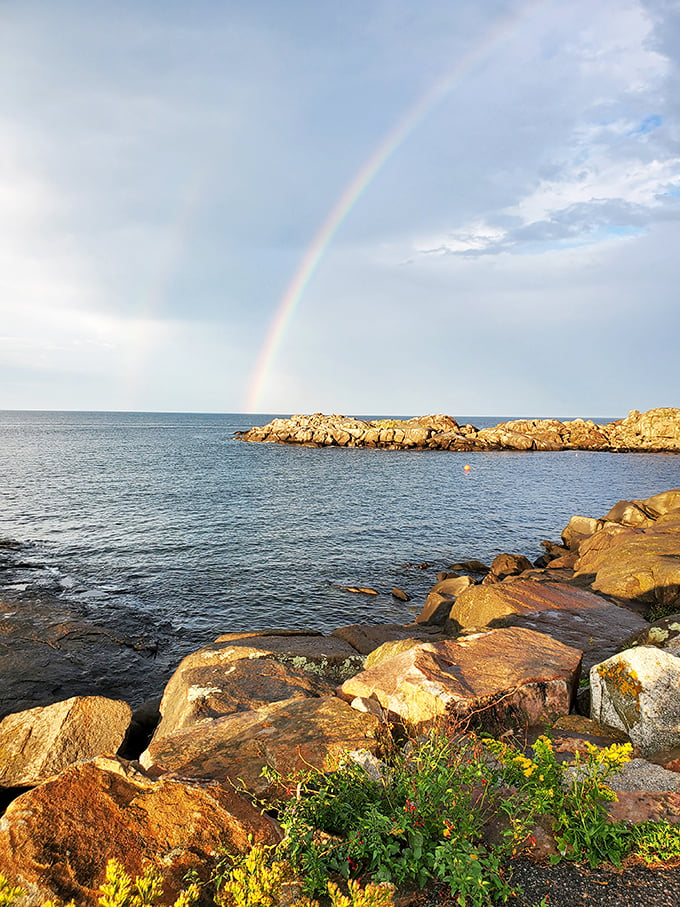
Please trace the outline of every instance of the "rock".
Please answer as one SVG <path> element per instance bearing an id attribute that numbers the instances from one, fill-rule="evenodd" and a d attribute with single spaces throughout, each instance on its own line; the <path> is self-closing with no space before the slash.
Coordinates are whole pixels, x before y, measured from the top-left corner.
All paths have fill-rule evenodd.
<path id="1" fill-rule="evenodd" d="M 337 588 L 355 594 L 362 594 L 372 596 L 378 595 L 377 590 L 369 587 L 358 587 L 338 585 Z"/>
<path id="2" fill-rule="evenodd" d="M 558 757 L 559 761 L 571 761 L 577 753 L 581 757 L 587 756 L 588 752 L 587 744 L 603 748 L 613 744 L 630 743 L 627 734 L 618 728 L 603 724 L 575 713 L 560 717 L 554 724 L 551 733 L 553 741 L 553 748 Z"/>
<path id="3" fill-rule="evenodd" d="M 269 766 L 285 776 L 302 769 L 314 768 L 325 771 L 335 768 L 341 755 L 349 750 L 365 749 L 375 753 L 380 722 L 374 715 L 357 711 L 336 697 L 326 697 L 318 699 L 300 699 L 274 704 L 256 711 L 235 713 L 183 729 L 167 736 L 153 739 L 148 749 L 140 758 L 141 764 L 156 776 L 171 773 L 175 777 L 216 780 L 245 786 L 253 795 L 262 796 L 272 787 L 271 782 L 262 776 L 262 768 Z"/>
<path id="4" fill-rule="evenodd" d="M 389 641 L 384 643 L 368 655 L 365 662 L 365 670 L 375 667 L 382 662 L 406 651 L 415 646 L 422 645 L 423 639 L 411 638 Z"/>
<path id="5" fill-rule="evenodd" d="M 62 771 L 74 762 L 85 760 L 101 755 L 115 755 L 123 743 L 131 721 L 132 711 L 126 703 L 97 696 L 87 697 L 76 697 L 45 707 L 38 707 L 6 716 L 0 723 L 0 788 L 31 786 Z"/>
<path id="6" fill-rule="evenodd" d="M 613 450 L 630 450 L 663 451 L 680 450 L 680 410 L 670 407 L 654 408 L 644 413 L 632 410 L 625 419 L 609 424 L 607 430 L 610 445 Z"/>
<path id="7" fill-rule="evenodd" d="M 633 758 L 607 780 L 607 785 L 617 792 L 624 791 L 640 791 L 657 792 L 680 791 L 680 775 L 642 758 Z"/>
<path id="8" fill-rule="evenodd" d="M 411 597 L 403 590 L 398 587 L 394 587 L 392 590 L 392 596 L 399 601 L 406 602 L 410 601 Z"/>
<path id="9" fill-rule="evenodd" d="M 0 871 L 28 890 L 30 904 L 42 903 L 45 898 L 74 899 L 80 907 L 95 907 L 107 860 L 115 857 L 135 876 L 150 863 L 162 873 L 166 898 L 173 899 L 183 886 L 187 871 L 197 871 L 204 880 L 214 870 L 216 857 L 223 847 L 242 854 L 250 848 L 250 840 L 270 845 L 281 839 L 277 825 L 227 786 L 152 780 L 121 759 L 100 758 L 70 766 L 62 774 L 21 795 L 10 805 L 0 823 Z"/>
<path id="10" fill-rule="evenodd" d="M 617 503 L 608 513 L 604 518 L 605 521 L 618 523 L 622 525 L 636 527 L 645 527 L 653 524 L 660 514 L 651 510 L 645 506 L 643 501 L 622 501 Z"/>
<path id="11" fill-rule="evenodd" d="M 580 669 L 581 653 L 546 636 L 527 630 L 514 628 L 486 631 L 455 640 L 420 644 L 349 679 L 338 691 L 348 702 L 356 697 L 377 699 L 383 708 L 415 726 L 446 717 L 463 720 L 474 716 L 485 724 L 541 724 L 568 713 Z"/>
<path id="12" fill-rule="evenodd" d="M 330 635 L 349 643 L 360 655 L 367 655 L 386 642 L 399 639 L 418 638 L 422 641 L 437 641 L 445 636 L 441 628 L 421 625 L 407 625 L 387 624 L 365 625 L 359 624 L 338 628 Z"/>
<path id="13" fill-rule="evenodd" d="M 244 647 L 252 650 L 248 655 L 258 652 L 272 655 L 283 664 L 336 684 L 355 673 L 363 667 L 363 661 L 352 646 L 334 635 L 324 636 L 319 633 L 304 631 L 274 631 L 227 634 L 220 635 L 212 645 L 217 646 L 225 644 L 236 649 Z"/>
<path id="14" fill-rule="evenodd" d="M 581 419 L 564 422 L 554 419 L 511 420 L 480 431 L 471 425 L 460 426 L 452 417 L 439 414 L 404 420 L 389 419 L 364 421 L 334 414 L 295 415 L 288 419 L 275 419 L 267 425 L 236 433 L 236 437 L 244 441 L 307 444 L 313 446 L 358 446 L 400 449 L 479 450 L 499 449 L 547 451 L 569 449 L 609 450 L 680 450 L 680 409 L 658 408 L 642 414 L 633 410 L 627 418 L 603 425 Z"/>
<path id="15" fill-rule="evenodd" d="M 617 800 L 606 804 L 607 814 L 611 820 L 633 824 L 641 824 L 647 822 L 667 822 L 673 824 L 680 824 L 680 793 L 676 792 L 620 791 L 617 795 Z"/>
<path id="16" fill-rule="evenodd" d="M 502 579 L 508 576 L 517 575 L 532 568 L 531 562 L 525 557 L 521 555 L 515 555 L 504 553 L 495 557 L 491 565 L 491 573 Z"/>
<path id="17" fill-rule="evenodd" d="M 666 649 L 675 655 L 680 655 L 680 612 L 664 617 L 648 625 L 624 640 L 619 647 L 619 652 L 638 646 L 655 646 L 659 648 Z"/>
<path id="18" fill-rule="evenodd" d="M 659 765 L 670 771 L 680 773 L 680 744 L 678 746 L 652 754 L 648 756 L 649 761 Z"/>
<path id="19" fill-rule="evenodd" d="M 590 672 L 591 694 L 591 715 L 594 719 L 623 729 L 644 756 L 680 745 L 680 658 L 654 647 L 639 647 L 626 650 L 591 668 Z"/>
<path id="20" fill-rule="evenodd" d="M 187 656 L 181 663 L 167 685 L 160 706 L 162 718 L 154 736 L 160 737 L 203 720 L 211 719 L 237 711 L 250 711 L 278 701 L 332 694 L 333 686 L 320 675 L 290 664 L 300 653 L 300 641 L 304 639 L 303 650 L 307 656 L 310 651 L 309 642 L 313 641 L 312 649 L 318 653 L 319 642 L 324 637 L 269 637 L 247 636 L 235 640 L 221 639 Z M 357 661 L 356 670 L 360 669 L 361 661 L 352 650 L 351 657 Z M 271 644 L 278 648 L 276 654 L 271 651 Z"/>
<path id="21" fill-rule="evenodd" d="M 613 654 L 624 639 L 647 626 L 646 621 L 637 615 L 590 592 L 567 584 L 521 578 L 512 581 L 471 587 L 460 595 L 451 607 L 450 620 L 460 627 L 475 626 L 516 626 L 547 634 L 566 645 L 582 650 L 585 670 Z"/>
<path id="22" fill-rule="evenodd" d="M 477 575 L 487 575 L 490 571 L 490 567 L 480 561 L 472 559 L 452 565 L 449 569 L 453 571 L 460 571 Z"/>
<path id="23" fill-rule="evenodd" d="M 566 547 L 570 550 L 578 550 L 579 545 L 582 540 L 592 535 L 602 527 L 602 520 L 576 515 L 571 517 L 568 524 L 562 532 L 562 539 Z"/>
<path id="24" fill-rule="evenodd" d="M 575 566 L 575 574 L 593 576 L 592 588 L 605 594 L 670 611 L 676 605 L 680 608 L 680 510 L 660 516 L 650 528 L 625 528 L 610 523 L 580 544 L 579 558 Z"/>
<path id="25" fill-rule="evenodd" d="M 474 583 L 470 576 L 459 576 L 444 579 L 436 583 L 430 591 L 422 610 L 416 619 L 416 623 L 443 624 L 447 619 L 451 606 L 457 596 Z"/>

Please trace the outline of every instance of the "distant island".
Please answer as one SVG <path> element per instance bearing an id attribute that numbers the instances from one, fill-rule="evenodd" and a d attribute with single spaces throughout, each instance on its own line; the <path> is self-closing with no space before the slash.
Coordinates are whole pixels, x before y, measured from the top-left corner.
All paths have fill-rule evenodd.
<path id="1" fill-rule="evenodd" d="M 278 418 L 263 426 L 236 433 L 236 437 L 248 442 L 270 442 L 311 447 L 357 447 L 390 449 L 474 451 L 504 450 L 531 451 L 590 450 L 624 452 L 680 452 L 680 408 L 662 407 L 643 412 L 632 410 L 626 418 L 603 424 L 596 424 L 591 420 L 523 419 L 503 422 L 493 427 L 480 430 L 470 424 L 461 425 L 449 415 L 427 415 L 405 420 L 388 419 L 368 421 L 349 416 L 316 414 L 310 415 L 294 415 L 288 419 Z"/>

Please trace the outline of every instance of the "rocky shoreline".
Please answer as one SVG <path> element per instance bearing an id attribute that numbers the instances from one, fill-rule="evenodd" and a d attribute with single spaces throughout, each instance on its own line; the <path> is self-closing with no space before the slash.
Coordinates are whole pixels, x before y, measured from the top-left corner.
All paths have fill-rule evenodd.
<path id="1" fill-rule="evenodd" d="M 294 415 L 288 419 L 278 418 L 263 426 L 235 433 L 240 440 L 252 442 L 270 442 L 310 447 L 354 447 L 411 450 L 487 451 L 492 450 L 537 451 L 582 450 L 621 452 L 680 452 L 680 409 L 665 407 L 652 409 L 643 413 L 633 409 L 626 418 L 599 425 L 590 420 L 525 419 L 509 421 L 481 430 L 470 424 L 461 425 L 449 415 L 428 415 L 405 420 L 386 420 L 366 421 L 342 415 Z"/>
<path id="2" fill-rule="evenodd" d="M 251 841 L 274 844 L 282 837 L 277 821 L 259 807 L 280 790 L 262 768 L 271 767 L 284 775 L 304 767 L 330 772 L 348 750 L 370 770 L 386 721 L 420 729 L 445 721 L 470 722 L 495 734 L 525 740 L 546 728 L 552 728 L 555 751 L 565 757 L 582 751 L 586 741 L 599 747 L 630 740 L 636 755 L 614 785 L 619 799 L 609 805 L 610 817 L 631 823 L 662 819 L 680 824 L 680 488 L 642 500 L 618 502 L 604 517 L 573 516 L 559 541 L 543 541 L 543 554 L 532 563 L 519 554 L 501 554 L 489 566 L 471 560 L 441 573 L 412 625 L 353 625 L 329 634 L 277 630 L 224 634 L 181 661 L 158 702 L 151 701 L 133 714 L 128 704 L 101 696 L 81 696 L 7 715 L 0 724 L 0 793 L 9 804 L 0 820 L 0 871 L 28 890 L 28 906 L 55 897 L 94 907 L 106 860 L 117 857 L 134 874 L 150 862 L 161 872 L 167 894 L 180 891 L 187 871 L 210 875 L 220 846 L 244 853 Z M 524 853 L 537 861 L 554 852 L 555 842 L 544 829 Z"/>

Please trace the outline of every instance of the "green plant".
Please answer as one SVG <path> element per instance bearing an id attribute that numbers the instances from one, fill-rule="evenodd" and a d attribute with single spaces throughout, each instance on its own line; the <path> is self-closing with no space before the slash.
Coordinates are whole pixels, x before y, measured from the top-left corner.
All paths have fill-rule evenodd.
<path id="1" fill-rule="evenodd" d="M 680 866 L 680 826 L 664 821 L 643 823 L 633 828 L 634 855 L 648 865 L 653 866 L 663 865 L 668 866 Z"/>
<path id="2" fill-rule="evenodd" d="M 627 824 L 610 821 L 605 808 L 605 803 L 616 799 L 616 795 L 606 784 L 607 779 L 629 760 L 632 747 L 628 744 L 615 744 L 602 749 L 587 743 L 585 758 L 577 754 L 571 763 L 559 763 L 549 737 L 541 736 L 532 747 L 533 759 L 508 746 L 491 740 L 487 746 L 502 762 L 508 782 L 517 787 L 525 797 L 528 816 L 549 815 L 553 818 L 553 830 L 559 853 L 551 859 L 557 863 L 560 859 L 587 860 L 593 867 L 607 861 L 619 866 L 631 847 L 633 834 Z"/>
<path id="3" fill-rule="evenodd" d="M 112 858 L 107 864 L 105 872 L 105 879 L 98 892 L 98 904 L 102 907 L 157 907 L 162 894 L 162 885 L 160 876 L 154 868 L 150 867 L 134 880 L 129 876 L 120 862 Z M 24 889 L 11 883 L 4 875 L 0 873 L 0 907 L 12 907 L 25 893 Z M 192 885 L 180 894 L 172 907 L 190 907 L 197 902 L 199 893 L 198 886 Z M 42 907 L 58 907 L 55 902 L 49 900 L 42 903 Z M 74 901 L 64 907 L 75 907 Z"/>
<path id="4" fill-rule="evenodd" d="M 7 877 L 0 873 L 0 907 L 11 907 L 19 897 L 20 897 L 25 893 L 23 888 L 13 885 Z"/>
<path id="5" fill-rule="evenodd" d="M 494 849 L 484 841 L 484 825 L 500 806 L 501 795 L 497 775 L 474 738 L 454 740 L 441 733 L 433 731 L 415 744 L 392 753 L 391 764 L 383 772 L 381 783 L 371 779 L 362 767 L 346 760 L 333 775 L 311 772 L 297 780 L 298 797 L 280 804 L 280 821 L 286 833 L 284 845 L 288 860 L 302 879 L 306 893 L 312 895 L 324 892 L 329 877 L 335 874 L 348 878 L 366 874 L 374 881 L 400 884 L 410 882 L 422 887 L 431 879 L 446 880 L 461 905 L 480 905 L 507 898 L 511 890 L 504 876 L 503 859 L 516 843 L 515 829 L 510 827 L 505 840 Z"/>
<path id="6" fill-rule="evenodd" d="M 283 862 L 272 858 L 272 849 L 256 843 L 245 856 L 235 858 L 231 870 L 218 885 L 215 900 L 218 907 L 276 907 L 279 902 L 282 885 L 290 875 L 289 867 Z"/>

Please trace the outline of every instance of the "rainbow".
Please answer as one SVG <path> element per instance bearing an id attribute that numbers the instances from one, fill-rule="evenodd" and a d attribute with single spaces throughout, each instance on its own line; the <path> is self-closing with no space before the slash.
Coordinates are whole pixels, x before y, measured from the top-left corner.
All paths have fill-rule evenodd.
<path id="1" fill-rule="evenodd" d="M 436 105 L 460 83 L 472 70 L 512 35 L 537 7 L 545 5 L 548 0 L 532 0 L 518 11 L 504 18 L 461 58 L 454 67 L 428 89 L 407 111 L 380 143 L 343 191 L 306 249 L 296 270 L 277 306 L 258 356 L 248 389 L 244 411 L 250 413 L 256 412 L 272 365 L 286 330 L 305 290 L 338 228 L 383 166 L 410 134 Z"/>

